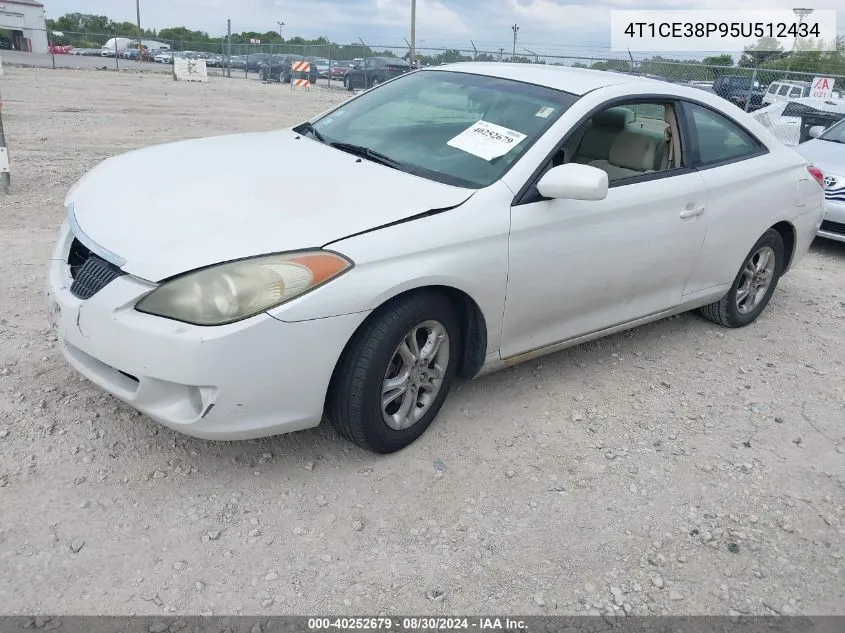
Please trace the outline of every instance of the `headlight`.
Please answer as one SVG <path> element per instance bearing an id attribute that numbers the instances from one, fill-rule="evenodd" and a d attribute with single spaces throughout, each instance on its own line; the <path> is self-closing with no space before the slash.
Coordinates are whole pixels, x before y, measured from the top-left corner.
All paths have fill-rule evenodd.
<path id="1" fill-rule="evenodd" d="M 312 251 L 258 257 L 216 265 L 178 277 L 158 287 L 135 305 L 137 311 L 198 325 L 221 325 L 245 319 L 304 294 L 341 274 L 352 267 L 352 262 L 337 254 L 324 251 Z"/>

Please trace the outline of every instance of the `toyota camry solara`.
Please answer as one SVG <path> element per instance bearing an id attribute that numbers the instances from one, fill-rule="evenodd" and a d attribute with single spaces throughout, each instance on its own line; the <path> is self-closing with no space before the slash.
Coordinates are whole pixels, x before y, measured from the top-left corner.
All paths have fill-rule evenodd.
<path id="1" fill-rule="evenodd" d="M 167 427 L 201 438 L 232 440 L 297 431 L 329 419 L 343 436 L 375 452 L 393 452 L 411 443 L 431 424 L 455 382 L 692 308 L 724 327 L 743 327 L 764 310 L 781 276 L 807 252 L 823 216 L 822 173 L 733 105 L 703 91 L 620 74 L 542 66 L 471 63 L 418 71 L 380 85 L 294 128 L 165 144 L 108 159 L 84 176 L 67 195 L 67 215 L 49 269 L 48 311 L 67 361 L 94 383 Z M 142 176 L 150 160 L 161 166 L 154 182 Z M 314 179 L 333 173 L 331 188 Z M 209 165 L 226 176 L 209 180 Z"/>

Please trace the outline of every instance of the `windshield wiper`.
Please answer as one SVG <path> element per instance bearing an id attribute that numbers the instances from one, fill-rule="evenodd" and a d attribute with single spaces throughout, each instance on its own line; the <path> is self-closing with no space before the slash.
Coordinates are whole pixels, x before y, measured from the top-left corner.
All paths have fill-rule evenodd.
<path id="1" fill-rule="evenodd" d="M 413 173 L 407 165 L 388 156 L 365 146 L 342 142 L 329 142 L 330 146 L 345 152 L 365 158 L 372 161 L 392 168 L 410 173 Z"/>
<path id="2" fill-rule="evenodd" d="M 300 133 L 311 133 L 315 139 L 322 143 L 326 143 L 325 137 L 318 131 L 316 129 L 311 122 L 306 122 L 294 129 Z"/>

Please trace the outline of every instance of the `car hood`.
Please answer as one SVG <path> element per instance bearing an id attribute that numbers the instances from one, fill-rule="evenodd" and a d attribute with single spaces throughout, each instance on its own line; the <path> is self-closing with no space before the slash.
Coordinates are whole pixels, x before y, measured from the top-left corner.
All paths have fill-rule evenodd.
<path id="1" fill-rule="evenodd" d="M 474 190 L 446 185 L 408 174 L 340 151 L 289 130 L 224 136 L 154 146 L 108 159 L 86 174 L 69 192 L 67 202 L 71 223 L 80 238 L 115 255 L 124 271 L 150 281 L 158 281 L 186 271 L 221 262 L 263 254 L 324 246 L 338 239 L 400 221 L 431 210 L 451 208 L 467 200 Z M 331 188 L 326 187 L 320 173 L 333 173 Z"/>
<path id="2" fill-rule="evenodd" d="M 796 149 L 806 158 L 823 171 L 845 176 L 845 145 L 829 141 L 816 139 L 812 139 L 797 146 Z"/>

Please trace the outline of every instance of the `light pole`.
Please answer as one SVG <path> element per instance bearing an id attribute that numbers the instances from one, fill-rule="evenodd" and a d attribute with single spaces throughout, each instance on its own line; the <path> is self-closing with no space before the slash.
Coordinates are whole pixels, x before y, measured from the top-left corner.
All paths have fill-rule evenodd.
<path id="1" fill-rule="evenodd" d="M 142 38 L 141 25 L 140 0 L 136 0 L 136 11 L 138 34 L 138 61 L 141 61 L 142 49 L 142 43 L 141 36 Z"/>
<path id="2" fill-rule="evenodd" d="M 415 44 L 416 44 L 415 34 L 416 26 L 416 0 L 411 0 L 411 17 L 410 40 L 410 58 L 409 62 L 411 70 L 413 71 L 416 52 Z"/>
<path id="3" fill-rule="evenodd" d="M 513 32 L 513 49 L 511 61 L 512 62 L 514 61 L 516 48 L 517 44 L 517 35 L 520 27 L 515 23 L 511 28 Z"/>
<path id="4" fill-rule="evenodd" d="M 794 14 L 798 17 L 799 25 L 803 23 L 805 17 L 813 13 L 814 9 L 804 8 L 794 8 L 793 10 Z M 789 59 L 787 67 L 787 71 L 791 70 L 792 58 L 795 52 L 796 47 L 798 40 L 797 35 L 793 42 L 792 50 Z"/>
<path id="5" fill-rule="evenodd" d="M 278 24 L 280 37 L 283 41 L 283 28 L 286 24 L 282 21 L 277 21 L 277 26 Z"/>

